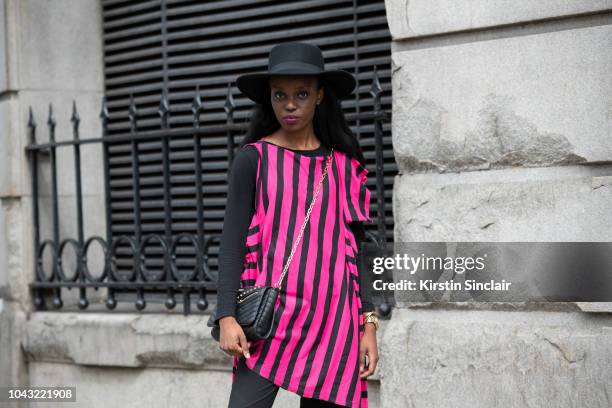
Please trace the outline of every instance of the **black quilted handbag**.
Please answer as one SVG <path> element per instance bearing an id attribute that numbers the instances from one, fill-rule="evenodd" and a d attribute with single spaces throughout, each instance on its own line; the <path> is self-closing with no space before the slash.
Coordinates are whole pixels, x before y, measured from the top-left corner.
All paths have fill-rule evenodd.
<path id="1" fill-rule="evenodd" d="M 236 319 L 242 328 L 248 341 L 268 338 L 272 331 L 274 320 L 275 306 L 279 293 L 282 280 L 285 275 L 296 248 L 300 240 L 323 181 L 326 176 L 333 154 L 333 148 L 332 148 L 322 175 L 298 235 L 283 271 L 277 283 L 274 287 L 268 286 L 255 286 L 238 289 L 236 301 Z M 220 325 L 215 322 L 216 318 L 216 314 L 212 313 L 208 319 L 207 326 L 212 327 L 211 334 L 216 341 L 220 341 Z"/>

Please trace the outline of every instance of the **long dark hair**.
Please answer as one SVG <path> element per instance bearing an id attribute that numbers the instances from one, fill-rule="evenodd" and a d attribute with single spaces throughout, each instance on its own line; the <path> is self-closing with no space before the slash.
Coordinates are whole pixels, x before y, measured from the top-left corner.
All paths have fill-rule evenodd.
<path id="1" fill-rule="evenodd" d="M 346 153 L 359 161 L 361 165 L 365 166 L 365 159 L 355 136 L 348 125 L 339 100 L 323 78 L 318 77 L 318 88 L 324 87 L 324 96 L 322 101 L 316 108 L 313 120 L 313 128 L 317 137 L 324 146 Z M 256 103 L 251 114 L 249 126 L 246 134 L 242 140 L 241 147 L 246 144 L 254 142 L 278 130 L 281 126 L 274 113 L 270 100 L 268 93 L 265 104 Z"/>

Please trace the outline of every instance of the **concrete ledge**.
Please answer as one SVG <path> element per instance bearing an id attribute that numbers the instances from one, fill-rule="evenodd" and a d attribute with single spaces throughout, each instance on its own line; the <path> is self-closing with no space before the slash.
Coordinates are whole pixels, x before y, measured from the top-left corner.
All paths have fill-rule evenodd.
<path id="1" fill-rule="evenodd" d="M 381 407 L 469 407 L 474 408 L 500 406 L 508 408 L 539 407 L 609 407 L 609 397 L 612 393 L 612 315 L 596 315 L 577 313 L 414 310 L 397 309 L 384 330 L 381 354 Z"/>
<path id="2" fill-rule="evenodd" d="M 401 308 L 431 310 L 456 311 L 462 310 L 469 311 L 528 312 L 578 312 L 601 313 L 612 313 L 612 302 L 489 302 L 467 301 L 438 302 L 422 301 L 407 301 L 403 300 L 401 294 L 396 294 L 396 307 Z"/>
<path id="3" fill-rule="evenodd" d="M 31 361 L 63 362 L 86 365 L 125 367 L 169 367 L 213 369 L 227 371 L 231 370 L 231 359 L 220 350 L 210 335 L 210 329 L 205 325 L 209 315 L 193 315 L 189 316 L 162 314 L 142 314 L 76 313 L 46 312 L 33 312 L 25 327 L 26 336 L 23 347 Z"/>
<path id="4" fill-rule="evenodd" d="M 398 40 L 430 35 L 486 28 L 529 21 L 559 18 L 604 11 L 612 9 L 612 0 L 583 0 L 579 1 L 549 0 L 532 1 L 528 0 L 520 0 L 509 2 L 505 0 L 466 0 L 462 1 L 450 0 L 387 0 L 385 4 L 389 26 L 393 40 Z"/>
<path id="5" fill-rule="evenodd" d="M 65 408 L 85 407 L 90 408 L 122 407 L 139 408 L 186 407 L 215 408 L 227 406 L 231 390 L 231 373 L 194 370 L 151 368 L 144 369 L 82 366 L 70 364 L 41 362 L 31 362 L 30 367 L 30 383 L 34 386 L 46 386 L 59 385 L 76 387 L 76 402 L 53 403 L 45 402 L 31 402 L 27 408 Z M 288 403 L 280 406 L 286 407 L 295 406 Z"/>

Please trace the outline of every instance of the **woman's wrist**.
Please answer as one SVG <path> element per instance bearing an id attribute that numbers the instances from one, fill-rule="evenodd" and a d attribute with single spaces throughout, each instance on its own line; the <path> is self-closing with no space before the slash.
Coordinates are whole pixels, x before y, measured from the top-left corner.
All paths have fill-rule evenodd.
<path id="1" fill-rule="evenodd" d="M 229 322 L 230 321 L 236 321 L 236 319 L 234 315 L 228 315 L 221 317 L 219 320 L 219 325 L 221 326 L 225 323 Z"/>
<path id="2" fill-rule="evenodd" d="M 367 328 L 369 326 L 375 328 L 373 329 L 378 330 L 379 326 L 379 324 L 378 317 L 375 311 L 369 311 L 363 313 L 363 318 L 364 324 Z"/>

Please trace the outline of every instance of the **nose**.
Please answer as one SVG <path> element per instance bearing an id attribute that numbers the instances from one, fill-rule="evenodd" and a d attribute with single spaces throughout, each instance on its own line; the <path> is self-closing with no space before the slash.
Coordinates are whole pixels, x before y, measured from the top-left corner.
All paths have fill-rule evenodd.
<path id="1" fill-rule="evenodd" d="M 293 103 L 293 98 L 289 98 L 285 107 L 286 109 L 290 111 L 294 111 L 296 108 L 294 102 Z"/>

